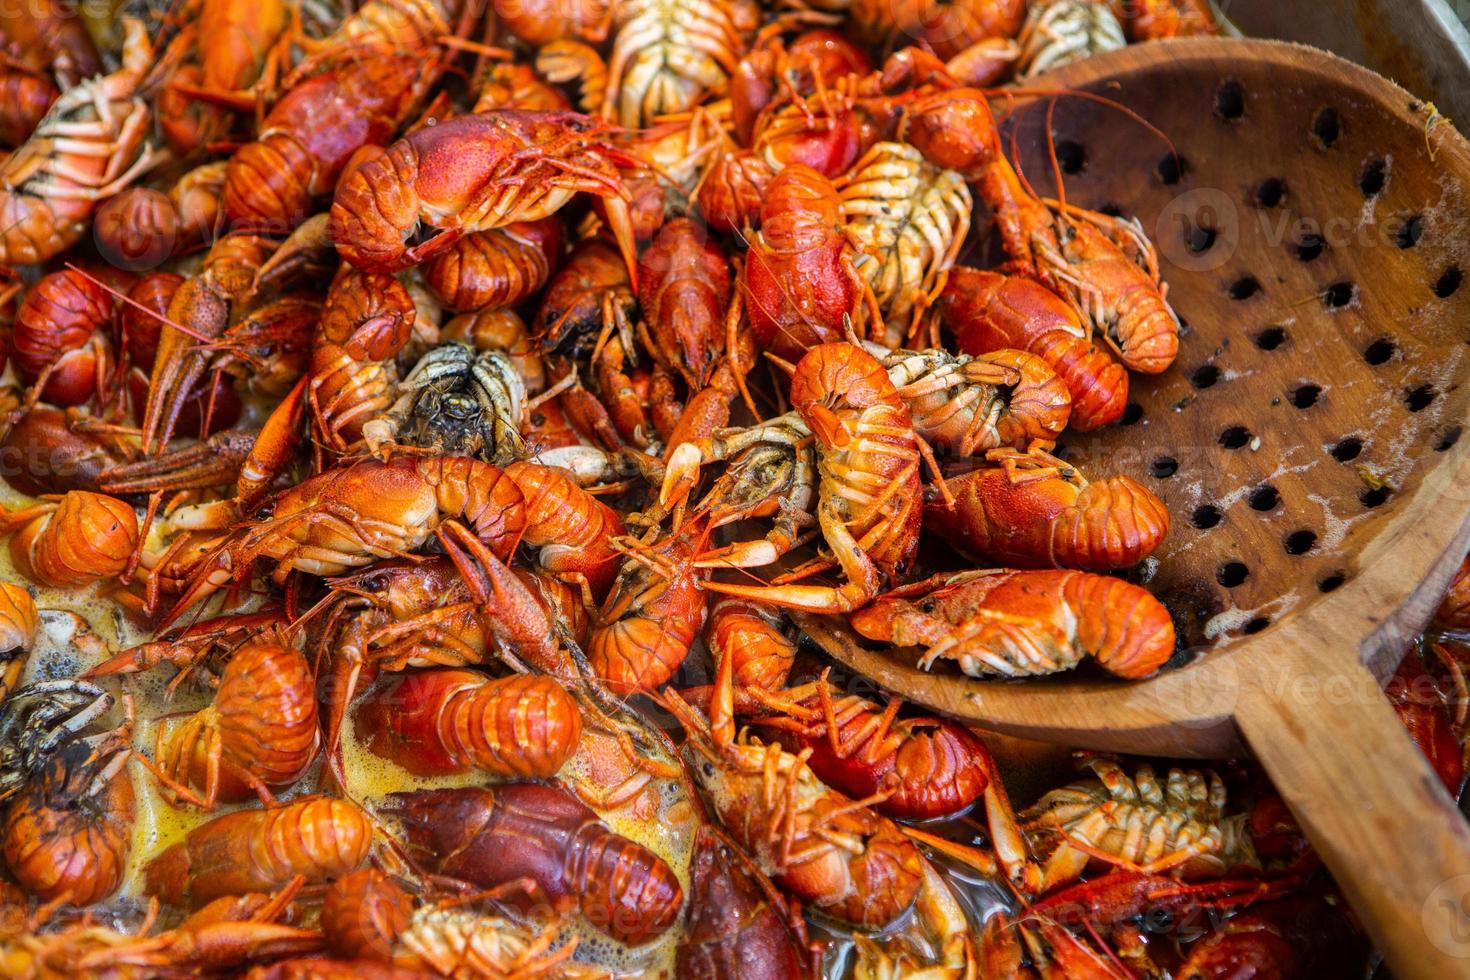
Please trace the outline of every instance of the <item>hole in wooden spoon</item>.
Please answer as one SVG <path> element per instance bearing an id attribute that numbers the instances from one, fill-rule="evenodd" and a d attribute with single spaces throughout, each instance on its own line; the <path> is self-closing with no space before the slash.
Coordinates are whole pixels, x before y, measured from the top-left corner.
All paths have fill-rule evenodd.
<path id="1" fill-rule="evenodd" d="M 1422 216 L 1417 214 L 1404 217 L 1395 223 L 1392 232 L 1392 240 L 1399 249 L 1407 250 L 1416 246 L 1422 237 L 1424 229 L 1424 224 Z"/>
<path id="2" fill-rule="evenodd" d="M 1055 150 L 1059 166 L 1065 175 L 1076 175 L 1082 173 L 1087 167 L 1087 153 L 1085 147 L 1079 142 L 1069 139 L 1062 139 L 1055 142 Z"/>
<path id="3" fill-rule="evenodd" d="M 1355 284 L 1349 281 L 1340 281 L 1329 286 L 1323 294 L 1324 305 L 1330 310 L 1339 310 L 1352 303 L 1356 295 L 1357 288 Z"/>
<path id="4" fill-rule="evenodd" d="M 1265 512 L 1272 510 L 1280 503 L 1280 496 L 1278 491 L 1272 486 L 1268 484 L 1259 487 L 1252 491 L 1248 498 L 1249 506 L 1256 511 Z"/>
<path id="5" fill-rule="evenodd" d="M 1368 160 L 1359 179 L 1358 186 L 1365 198 L 1373 198 L 1382 192 L 1386 184 L 1388 173 L 1387 163 L 1384 159 L 1375 157 Z"/>
<path id="6" fill-rule="evenodd" d="M 1142 406 L 1136 403 L 1130 403 L 1125 406 L 1125 409 L 1120 419 L 1121 425 L 1131 425 L 1135 424 L 1143 418 L 1144 412 Z"/>
<path id="7" fill-rule="evenodd" d="M 1363 442 L 1359 437 L 1351 436 L 1341 440 L 1331 448 L 1330 453 L 1337 461 L 1344 463 L 1351 461 L 1359 456 L 1363 447 Z"/>
<path id="8" fill-rule="evenodd" d="M 1161 158 L 1156 168 L 1156 175 L 1163 184 L 1171 186 L 1179 183 L 1188 169 L 1188 163 L 1186 159 L 1176 153 L 1170 153 Z"/>
<path id="9" fill-rule="evenodd" d="M 1323 148 L 1329 148 L 1337 142 L 1341 134 L 1341 123 L 1339 115 L 1335 108 L 1327 107 L 1318 112 L 1312 123 L 1312 134 Z"/>
<path id="10" fill-rule="evenodd" d="M 1264 329 L 1255 336 L 1254 340 L 1257 347 L 1267 351 L 1275 350 L 1283 344 L 1287 338 L 1286 330 L 1279 326 L 1272 326 Z"/>
<path id="11" fill-rule="evenodd" d="M 1190 379 L 1193 386 L 1198 389 L 1206 389 L 1216 384 L 1221 379 L 1221 371 L 1216 365 L 1208 364 L 1200 367 L 1191 374 Z"/>
<path id="12" fill-rule="evenodd" d="M 1287 189 L 1285 182 L 1279 178 L 1269 178 L 1261 183 L 1256 190 L 1255 199 L 1258 206 L 1262 208 L 1274 208 L 1282 204 L 1286 197 Z"/>
<path id="13" fill-rule="evenodd" d="M 1309 529 L 1301 529 L 1292 532 L 1286 536 L 1283 543 L 1285 551 L 1290 555 L 1299 556 L 1308 553 L 1315 546 L 1317 539 L 1317 534 Z"/>
<path id="14" fill-rule="evenodd" d="M 1381 338 L 1371 343 L 1364 351 L 1364 360 L 1370 365 L 1377 366 L 1387 362 L 1393 356 L 1397 349 L 1395 342 L 1388 338 Z"/>
<path id="15" fill-rule="evenodd" d="M 1292 404 L 1299 409 L 1309 408 L 1316 403 L 1322 391 L 1321 386 L 1313 383 L 1309 383 L 1298 386 L 1292 393 L 1291 398 Z"/>
<path id="16" fill-rule="evenodd" d="M 1252 619 L 1243 627 L 1242 632 L 1245 635 L 1253 635 L 1261 632 L 1270 626 L 1271 622 L 1270 618 L 1265 616 L 1257 616 Z"/>
<path id="17" fill-rule="evenodd" d="M 1311 231 L 1302 231 L 1291 247 L 1291 251 L 1298 260 L 1304 262 L 1312 262 L 1322 255 L 1327 245 L 1322 235 Z"/>
<path id="18" fill-rule="evenodd" d="M 1407 391 L 1405 395 L 1405 403 L 1410 412 L 1416 413 L 1428 407 L 1434 400 L 1437 394 L 1431 385 L 1425 384 L 1416 387 Z"/>
<path id="19" fill-rule="evenodd" d="M 1446 299 L 1454 295 L 1461 286 L 1463 279 L 1463 274 L 1459 267 L 1453 265 L 1443 273 L 1434 286 L 1435 295 L 1439 298 Z"/>
<path id="20" fill-rule="evenodd" d="M 1154 459 L 1151 465 L 1151 472 L 1154 477 L 1160 479 L 1168 479 L 1177 473 L 1179 466 L 1177 459 L 1170 456 L 1161 456 Z"/>
<path id="21" fill-rule="evenodd" d="M 1341 587 L 1346 581 L 1346 574 L 1339 572 L 1335 572 L 1326 576 L 1318 581 L 1317 586 L 1318 590 L 1323 593 L 1329 593 L 1334 591 Z"/>
<path id="22" fill-rule="evenodd" d="M 1192 221 L 1186 220 L 1183 236 L 1183 241 L 1187 250 L 1194 254 L 1201 254 L 1212 248 L 1218 239 L 1218 232 L 1215 228 L 1204 225 L 1194 225 Z"/>
<path id="23" fill-rule="evenodd" d="M 1213 505 L 1206 504 L 1196 508 L 1190 518 L 1190 523 L 1198 529 L 1204 530 L 1212 528 L 1220 524 L 1223 516 L 1219 508 Z"/>
<path id="24" fill-rule="evenodd" d="M 1456 425 L 1445 431 L 1436 443 L 1434 448 L 1436 452 L 1445 452 L 1452 448 L 1459 440 L 1463 432 L 1463 426 Z"/>
<path id="25" fill-rule="evenodd" d="M 1221 432 L 1218 441 L 1223 448 L 1234 450 L 1246 446 L 1252 436 L 1250 430 L 1244 426 L 1237 425 L 1228 427 Z"/>
<path id="26" fill-rule="evenodd" d="M 1391 492 L 1388 487 L 1382 486 L 1363 490 L 1359 494 L 1359 500 L 1365 507 L 1372 509 L 1382 505 L 1388 498 Z"/>
<path id="27" fill-rule="evenodd" d="M 1215 111 L 1218 117 L 1226 121 L 1238 121 L 1245 113 L 1245 93 L 1242 85 L 1235 81 L 1226 81 L 1217 88 L 1215 99 Z"/>
<path id="28" fill-rule="evenodd" d="M 1232 299 L 1239 301 L 1247 300 L 1261 291 L 1261 286 L 1258 280 L 1253 276 L 1247 275 L 1236 280 L 1229 288 L 1229 294 Z"/>
<path id="29" fill-rule="evenodd" d="M 1216 573 L 1216 578 L 1220 585 L 1227 588 L 1233 588 L 1243 583 L 1249 577 L 1249 568 L 1244 563 L 1237 561 L 1230 561 L 1219 566 Z"/>

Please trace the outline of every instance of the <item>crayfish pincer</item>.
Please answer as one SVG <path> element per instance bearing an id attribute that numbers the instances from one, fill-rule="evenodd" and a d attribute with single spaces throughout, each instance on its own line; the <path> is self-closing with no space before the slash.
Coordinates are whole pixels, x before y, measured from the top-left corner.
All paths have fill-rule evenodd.
<path id="1" fill-rule="evenodd" d="M 467 234 L 548 217 L 581 191 L 604 198 L 607 217 L 629 271 L 636 283 L 636 263 L 628 197 L 617 167 L 637 162 L 602 139 L 604 125 L 594 118 L 570 112 L 503 109 L 457 117 L 417 130 L 348 172 L 338 184 L 331 212 L 332 236 L 341 255 L 356 268 L 372 272 L 395 272 L 423 262 Z M 442 230 L 417 246 L 408 243 L 423 224 Z"/>
<path id="2" fill-rule="evenodd" d="M 435 873 L 457 878 L 486 889 L 524 878 L 534 881 L 543 896 L 562 912 L 578 908 L 594 926 L 627 945 L 640 945 L 663 933 L 673 924 L 683 903 L 683 892 L 671 868 L 657 854 L 609 829 L 592 810 L 559 787 L 533 783 L 512 783 L 489 788 L 436 789 L 392 794 L 385 809 L 401 820 L 409 851 Z"/>

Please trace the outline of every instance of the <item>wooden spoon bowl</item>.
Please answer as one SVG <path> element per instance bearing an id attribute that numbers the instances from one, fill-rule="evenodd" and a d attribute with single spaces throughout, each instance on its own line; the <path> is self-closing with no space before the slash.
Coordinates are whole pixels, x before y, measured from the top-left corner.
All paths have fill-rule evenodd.
<path id="1" fill-rule="evenodd" d="M 835 622 L 803 615 L 802 626 L 835 657 L 908 699 L 1003 732 L 1091 748 L 1176 756 L 1226 757 L 1248 748 L 1263 762 L 1400 977 L 1470 976 L 1470 831 L 1379 690 L 1433 610 L 1470 538 L 1470 439 L 1463 439 L 1470 399 L 1470 145 L 1427 104 L 1365 69 L 1314 49 L 1274 42 L 1201 39 L 1130 47 L 1067 67 L 1027 87 L 1093 92 L 1129 108 L 1165 134 L 1177 151 L 1117 110 L 1071 96 L 1055 100 L 1050 121 L 1068 202 L 1137 217 L 1158 245 L 1170 298 L 1185 324 L 1176 367 L 1156 378 L 1135 377 L 1124 424 L 1065 438 L 1065 456 L 1093 476 L 1128 474 L 1150 486 L 1170 505 L 1174 528 L 1143 576 L 1174 614 L 1183 645 L 1170 670 L 1142 683 L 1072 677 L 1020 682 L 986 682 L 916 670 L 902 652 L 875 649 Z M 1021 169 L 1043 196 L 1058 193 L 1046 151 L 1047 99 L 1019 106 L 1008 121 Z"/>

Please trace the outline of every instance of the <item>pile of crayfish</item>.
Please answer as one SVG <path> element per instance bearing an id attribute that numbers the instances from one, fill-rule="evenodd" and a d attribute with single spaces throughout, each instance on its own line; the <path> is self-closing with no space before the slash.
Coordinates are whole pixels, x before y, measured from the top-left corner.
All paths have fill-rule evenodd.
<path id="1" fill-rule="evenodd" d="M 572 0 L 490 5 L 463 0 L 183 0 L 151 14 L 125 4 L 114 52 L 58 0 L 36 0 L 0 24 L 0 321 L 0 440 L 10 581 L 0 582 L 0 976 L 29 978 L 236 975 L 265 978 L 758 977 L 1110 977 L 1339 976 L 1367 956 L 1361 933 L 1279 797 L 1253 768 L 1197 769 L 1087 755 L 1027 808 L 1014 809 L 987 741 L 836 672 L 799 627 L 819 616 L 925 668 L 1007 679 L 1082 670 L 1143 679 L 1176 653 L 1170 612 L 1128 576 L 1168 535 L 1166 505 L 1130 477 L 1083 473 L 1057 453 L 1059 438 L 1119 421 L 1132 375 L 1169 371 L 1180 337 L 1154 247 L 1139 222 L 1040 196 L 1017 166 L 992 108 L 1026 97 L 1030 76 L 1095 51 L 1221 29 L 1204 0 L 810 0 Z M 1463 775 L 1464 657 L 1444 642 L 1406 660 L 1400 711 L 1449 786 Z M 961 262 L 987 233 L 1007 258 L 986 268 Z"/>

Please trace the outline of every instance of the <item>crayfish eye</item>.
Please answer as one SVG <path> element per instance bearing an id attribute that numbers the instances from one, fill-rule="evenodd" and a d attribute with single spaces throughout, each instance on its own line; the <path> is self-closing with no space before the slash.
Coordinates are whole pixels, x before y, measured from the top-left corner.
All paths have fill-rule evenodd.
<path id="1" fill-rule="evenodd" d="M 1174 914 L 1166 908 L 1157 908 L 1146 909 L 1141 918 L 1141 925 L 1144 930 L 1151 933 L 1167 933 L 1172 931 L 1174 926 Z"/>

